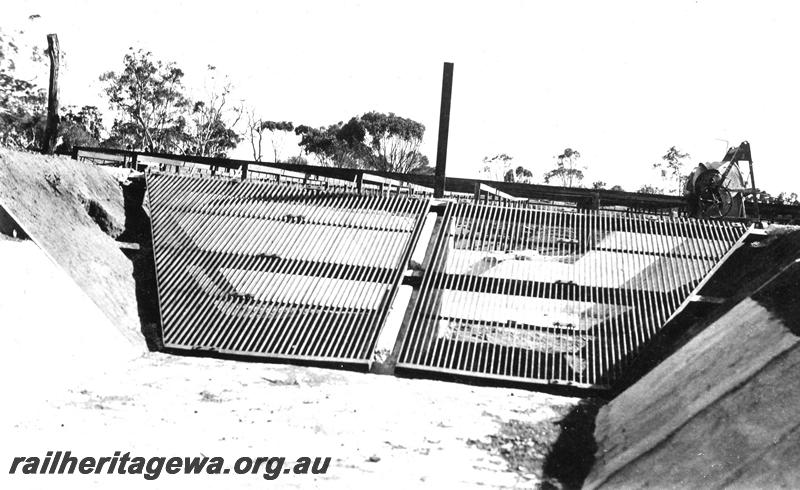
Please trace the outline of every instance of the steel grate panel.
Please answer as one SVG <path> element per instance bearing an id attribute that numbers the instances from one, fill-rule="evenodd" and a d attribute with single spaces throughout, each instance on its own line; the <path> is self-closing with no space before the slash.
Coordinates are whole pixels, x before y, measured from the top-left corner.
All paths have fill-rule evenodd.
<path id="1" fill-rule="evenodd" d="M 153 245 L 164 343 L 168 348 L 195 349 L 266 357 L 354 363 L 367 363 L 401 277 L 428 206 L 427 198 L 358 192 L 354 189 L 316 190 L 297 184 L 148 173 L 147 184 L 153 232 Z"/>
<path id="2" fill-rule="evenodd" d="M 746 229 L 742 224 L 640 215 L 627 216 L 616 212 L 541 209 L 529 206 L 452 203 L 446 209 L 430 263 L 425 272 L 400 355 L 397 367 L 509 380 L 605 388 L 619 375 L 641 346 L 656 334 L 696 285 Z"/>

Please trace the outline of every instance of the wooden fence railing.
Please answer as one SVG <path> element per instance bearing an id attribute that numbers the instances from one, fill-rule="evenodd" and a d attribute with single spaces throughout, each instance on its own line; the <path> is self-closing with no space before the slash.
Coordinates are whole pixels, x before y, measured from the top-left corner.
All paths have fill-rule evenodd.
<path id="1" fill-rule="evenodd" d="M 183 168 L 189 164 L 205 166 L 211 174 L 219 172 L 238 173 L 243 178 L 248 178 L 248 172 L 288 176 L 292 175 L 351 182 L 359 188 L 366 182 L 375 185 L 406 187 L 432 192 L 437 181 L 434 175 L 400 173 L 372 170 L 318 166 L 184 155 L 91 147 L 74 147 L 73 158 L 89 159 L 96 162 L 105 159 L 108 164 L 139 168 L 155 162 L 165 163 L 176 162 L 176 167 Z M 494 198 L 508 197 L 514 199 L 546 200 L 574 204 L 581 208 L 590 209 L 619 206 L 637 210 L 661 212 L 671 209 L 681 212 L 685 212 L 686 202 L 681 196 L 657 194 L 648 194 L 600 189 L 591 189 L 493 181 L 452 177 L 446 177 L 445 182 L 445 192 L 478 197 L 488 193 Z M 761 219 L 789 221 L 800 221 L 800 206 L 793 206 L 761 203 L 760 209 Z M 753 203 L 746 203 L 748 217 L 754 215 Z"/>

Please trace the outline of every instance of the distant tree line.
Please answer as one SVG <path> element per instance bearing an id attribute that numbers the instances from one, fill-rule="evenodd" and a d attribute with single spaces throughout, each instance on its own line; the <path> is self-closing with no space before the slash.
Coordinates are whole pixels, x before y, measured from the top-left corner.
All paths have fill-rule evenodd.
<path id="1" fill-rule="evenodd" d="M 657 171 L 657 178 L 663 183 L 663 187 L 650 183 L 639 186 L 635 192 L 645 194 L 671 194 L 682 195 L 688 174 L 686 160 L 691 156 L 673 145 L 652 167 Z M 554 157 L 556 161 L 554 167 L 543 174 L 542 182 L 546 184 L 554 184 L 565 187 L 583 187 L 585 165 L 580 164 L 581 153 L 569 147 Z M 511 155 L 500 153 L 495 155 L 483 157 L 480 173 L 486 180 L 510 182 L 535 183 L 534 173 L 524 166 L 515 164 Z M 755 194 L 745 198 L 749 201 L 757 200 L 764 203 L 800 206 L 800 200 L 797 193 L 782 192 L 774 196 L 760 190 Z M 625 191 L 620 185 L 609 186 L 605 181 L 598 180 L 591 183 L 590 188 L 598 190 Z"/>
<path id="2" fill-rule="evenodd" d="M 254 159 L 260 161 L 262 157 L 262 145 L 266 138 L 272 146 L 274 161 L 281 161 L 280 149 L 288 136 L 293 135 L 298 139 L 297 144 L 303 154 L 293 157 L 294 161 L 313 159 L 318 165 L 410 173 L 432 173 L 428 158 L 419 151 L 426 127 L 419 122 L 390 113 L 369 112 L 362 115 L 351 117 L 346 123 L 342 121 L 328 126 L 314 127 L 302 124 L 297 126 L 287 121 L 266 121 L 251 116 L 248 123 L 250 140 Z"/>
<path id="3" fill-rule="evenodd" d="M 406 173 L 433 173 L 428 158 L 419 151 L 426 128 L 419 122 L 390 113 L 371 112 L 351 117 L 346 123 L 342 121 L 327 126 L 317 127 L 302 124 L 295 126 L 291 121 L 275 121 L 258 118 L 252 110 L 248 115 L 247 132 L 254 161 L 263 161 L 265 144 L 270 146 L 272 160 L 276 162 L 284 161 L 283 151 L 288 140 L 294 139 L 301 152 L 284 160 L 293 163 L 307 163 L 309 159 L 322 166 L 368 169 Z"/>
<path id="4" fill-rule="evenodd" d="M 184 72 L 174 63 L 157 60 L 151 52 L 131 49 L 124 55 L 121 70 L 102 73 L 103 92 L 114 117 L 107 131 L 97 105 L 65 106 L 60 111 L 57 152 L 69 152 L 75 146 L 92 146 L 218 157 L 225 157 L 243 141 L 249 141 L 254 160 L 295 163 L 413 173 L 432 174 L 433 170 L 427 158 L 420 150 L 426 127 L 419 122 L 392 113 L 368 112 L 337 123 L 319 127 L 263 118 L 232 99 L 230 82 L 217 76 L 215 66 L 207 66 L 205 93 L 193 100 L 184 86 Z M 17 75 L 16 61 L 25 57 L 45 71 L 46 48 L 24 49 L 0 29 L 0 146 L 36 150 L 42 148 L 45 132 L 47 95 L 45 89 Z M 688 154 L 673 145 L 653 166 L 665 187 L 649 183 L 640 186 L 636 192 L 652 194 L 668 192 L 681 195 L 685 183 Z M 583 187 L 585 165 L 578 150 L 567 147 L 555 157 L 555 166 L 542 175 L 542 183 L 568 187 Z M 488 180 L 508 182 L 536 183 L 535 173 L 526 166 L 514 163 L 514 157 L 504 153 L 483 157 L 481 175 Z M 797 194 L 783 192 L 775 196 L 761 192 L 747 198 L 761 202 L 800 205 Z M 618 185 L 608 186 L 605 181 L 591 182 L 592 189 L 624 190 Z M 299 153 L 286 157 L 286 147 L 299 147 Z"/>
<path id="5" fill-rule="evenodd" d="M 503 153 L 484 157 L 481 173 L 490 180 L 509 182 L 534 183 L 534 173 L 526 167 L 512 164 L 513 157 Z M 544 174 L 543 179 L 544 184 L 556 183 L 565 187 L 580 187 L 584 177 L 583 168 L 579 164 L 580 152 L 571 148 L 567 148 L 556 157 L 556 166 Z M 605 183 L 599 182 L 594 184 L 601 184 L 605 187 Z"/>
<path id="6" fill-rule="evenodd" d="M 295 163 L 307 163 L 310 158 L 321 165 L 414 173 L 433 173 L 428 160 L 420 151 L 426 127 L 417 121 L 391 113 L 369 112 L 332 125 L 320 127 L 265 119 L 231 100 L 231 83 L 217 80 L 216 67 L 209 65 L 206 80 L 212 82 L 201 97 L 192 100 L 184 85 L 184 71 L 174 63 L 157 60 L 151 52 L 131 48 L 124 56 L 121 70 L 102 73 L 103 92 L 113 113 L 113 121 L 106 132 L 100 109 L 93 105 L 63 107 L 60 115 L 58 152 L 69 152 L 75 146 L 92 146 L 217 157 L 225 157 L 243 141 L 249 139 L 254 161 L 263 161 L 266 148 L 272 161 L 284 161 L 284 149 L 290 143 L 299 145 L 301 153 L 285 160 Z M 14 60 L 21 54 L 13 39 L 0 32 L 0 145 L 37 151 L 42 146 L 46 119 L 46 90 L 16 76 Z M 34 51 L 29 57 L 44 66 L 45 51 Z M 247 127 L 239 131 L 242 120 Z"/>
<path id="7" fill-rule="evenodd" d="M 231 106 L 228 100 L 230 84 L 212 88 L 201 99 L 193 100 L 188 97 L 183 86 L 184 72 L 173 63 L 164 63 L 154 59 L 151 53 L 131 50 L 124 56 L 122 71 L 104 73 L 100 79 L 104 83 L 103 90 L 114 113 L 114 119 L 109 132 L 104 129 L 101 112 L 96 105 L 70 106 L 62 107 L 59 115 L 58 152 L 69 152 L 75 146 L 94 146 L 170 152 L 207 156 L 224 156 L 239 143 L 241 137 L 234 129 L 241 115 L 241 109 Z M 0 30 L 0 145 L 36 151 L 42 147 L 45 129 L 47 96 L 46 90 L 17 76 L 15 59 L 24 55 L 12 38 Z M 35 47 L 29 58 L 43 67 L 45 51 L 37 52 Z M 214 72 L 214 66 L 208 66 L 209 72 Z"/>
<path id="8" fill-rule="evenodd" d="M 747 196 L 745 200 L 749 202 L 755 201 L 766 204 L 775 204 L 796 206 L 800 206 L 800 200 L 797 193 L 793 192 L 790 193 L 782 192 L 774 196 L 759 189 L 755 194 Z"/>

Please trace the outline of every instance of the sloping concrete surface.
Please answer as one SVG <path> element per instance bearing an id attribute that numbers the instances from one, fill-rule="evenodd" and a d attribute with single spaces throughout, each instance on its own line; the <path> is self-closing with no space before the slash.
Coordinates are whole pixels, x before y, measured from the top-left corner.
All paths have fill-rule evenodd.
<path id="1" fill-rule="evenodd" d="M 800 320 L 800 245 L 787 250 L 778 272 L 745 298 L 738 300 L 709 326 L 648 374 L 600 410 L 596 423 L 595 435 L 598 447 L 595 464 L 584 485 L 589 488 L 800 488 Z M 786 236 L 768 246 L 785 248 L 787 243 L 799 243 L 796 236 Z M 755 261 L 741 266 L 755 271 L 766 266 Z"/>

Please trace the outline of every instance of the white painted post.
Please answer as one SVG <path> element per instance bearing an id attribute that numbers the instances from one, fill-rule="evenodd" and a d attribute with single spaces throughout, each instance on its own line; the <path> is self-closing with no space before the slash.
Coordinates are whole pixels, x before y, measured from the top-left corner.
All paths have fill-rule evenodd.
<path id="1" fill-rule="evenodd" d="M 409 263 L 409 268 L 412 270 L 422 270 L 428 246 L 436 223 L 437 215 L 435 212 L 429 212 L 426 217 L 414 250 L 412 253 Z"/>

